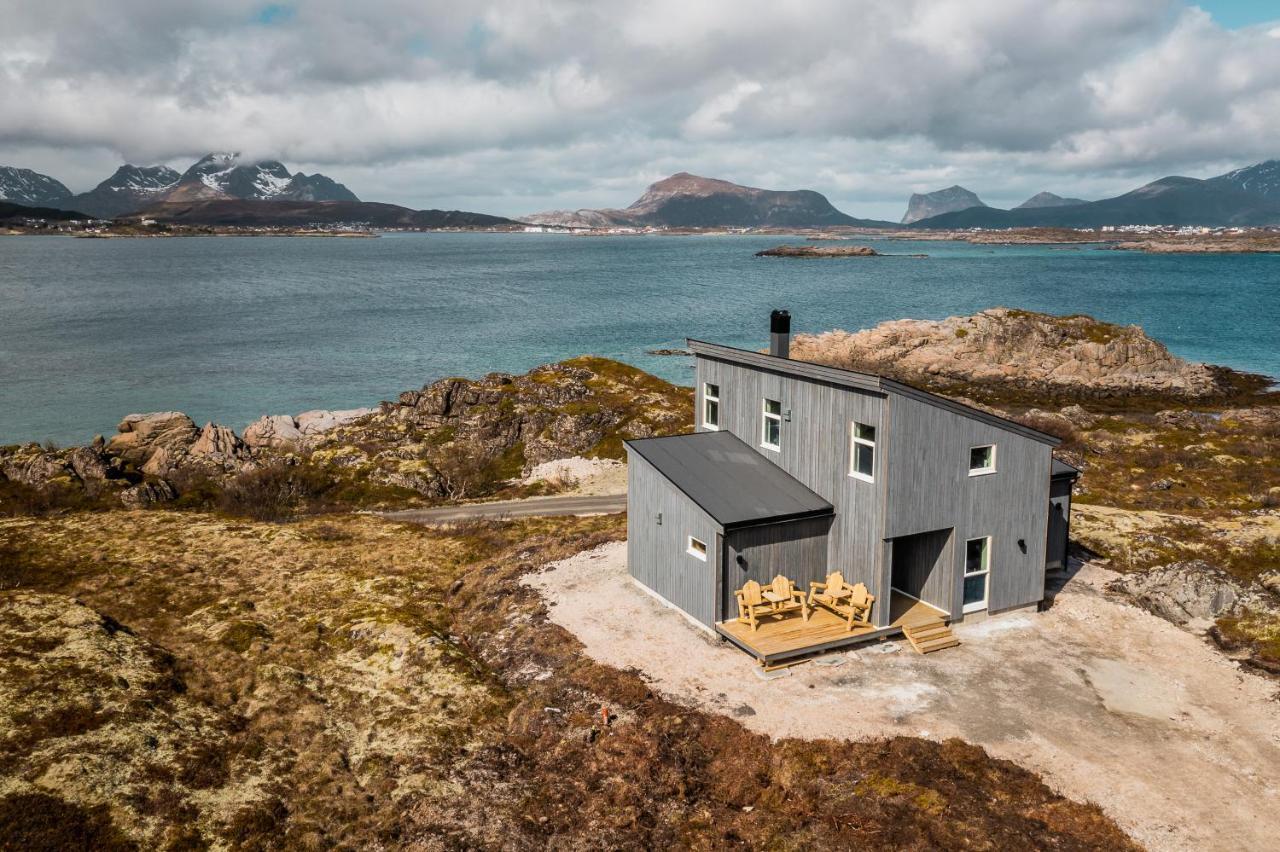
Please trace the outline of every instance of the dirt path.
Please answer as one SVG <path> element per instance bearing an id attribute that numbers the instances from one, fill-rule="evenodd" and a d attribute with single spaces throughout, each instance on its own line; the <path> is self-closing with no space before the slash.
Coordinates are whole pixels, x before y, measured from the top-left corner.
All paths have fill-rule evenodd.
<path id="1" fill-rule="evenodd" d="M 540 516 L 554 516 L 610 514 L 626 510 L 626 494 L 616 495 L 566 495 L 484 503 L 465 504 L 429 509 L 414 509 L 382 513 L 384 517 L 403 522 L 427 524 L 445 523 L 474 518 L 506 518 Z"/>
<path id="2" fill-rule="evenodd" d="M 939 740 L 957 736 L 1041 774 L 1049 785 L 1071 798 L 1096 802 L 1140 842 L 1153 849 L 1272 849 L 1280 832 L 1280 705 L 1277 684 L 1241 671 L 1197 637 L 1136 608 L 1105 598 L 1100 589 L 1113 574 L 1087 564 L 1043 614 L 1014 614 L 956 628 L 961 647 L 922 658 L 902 643 L 887 643 L 844 654 L 791 669 L 790 676 L 762 681 L 748 656 L 707 636 L 637 588 L 625 573 L 625 542 L 573 557 L 527 579 L 549 601 L 551 618 L 577 636 L 593 658 L 616 667 L 638 669 L 657 689 L 679 701 L 734 716 L 751 728 L 780 738 L 840 735 L 852 740 L 899 734 Z"/>

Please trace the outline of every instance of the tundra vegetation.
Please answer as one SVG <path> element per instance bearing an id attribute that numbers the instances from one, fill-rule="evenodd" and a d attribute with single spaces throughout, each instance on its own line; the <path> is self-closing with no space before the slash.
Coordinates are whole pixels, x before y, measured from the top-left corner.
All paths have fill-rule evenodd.
<path id="1" fill-rule="evenodd" d="M 1096 807 L 1058 797 L 1033 775 L 972 745 L 901 737 L 852 746 L 836 741 L 769 741 L 728 718 L 686 708 L 654 694 L 639 676 L 592 662 L 519 578 L 542 565 L 626 535 L 623 517 L 471 522 L 438 531 L 402 524 L 354 510 L 538 492 L 516 478 L 541 462 L 575 455 L 619 459 L 624 438 L 683 431 L 691 420 L 691 393 L 616 362 L 586 357 L 513 376 L 443 380 L 355 417 L 321 418 L 325 428 L 308 430 L 300 417 L 262 420 L 243 436 L 172 413 L 127 419 L 118 438 L 75 448 L 26 445 L 0 451 L 0 848 L 613 848 L 833 845 L 916 848 L 1127 848 L 1131 843 Z M 1163 372 L 1148 395 L 1135 383 L 1099 397 L 1033 382 L 1034 393 L 987 375 L 914 380 L 1062 436 L 1064 456 L 1083 469 L 1075 538 L 1129 576 L 1211 577 L 1237 592 L 1212 631 L 1222 645 L 1251 660 L 1278 659 L 1277 614 L 1266 586 L 1276 558 L 1274 474 L 1280 449 L 1276 399 L 1251 378 L 1175 365 L 1172 374 L 1195 392 L 1174 395 Z M 1066 350 L 1145 351 L 1130 331 L 1070 319 Z M 938 338 L 987 352 L 981 316 L 939 331 Z M 1001 321 L 1050 323 L 1033 314 Z"/>
<path id="2" fill-rule="evenodd" d="M 1130 843 L 1096 807 L 1064 800 L 1028 772 L 959 741 L 936 743 L 904 737 L 861 744 L 769 740 L 726 718 L 675 705 L 652 692 L 638 675 L 594 664 L 571 636 L 547 620 L 541 599 L 518 578 L 545 563 L 626 535 L 623 517 L 472 523 L 441 532 L 343 512 L 279 523 L 226 518 L 202 511 L 115 511 L 0 520 L 4 538 L 0 722 L 7 733 L 0 747 L 0 842 L 35 848 L 546 848 L 613 848 L 852 845 L 906 848 L 1012 847 L 1127 848 Z"/>

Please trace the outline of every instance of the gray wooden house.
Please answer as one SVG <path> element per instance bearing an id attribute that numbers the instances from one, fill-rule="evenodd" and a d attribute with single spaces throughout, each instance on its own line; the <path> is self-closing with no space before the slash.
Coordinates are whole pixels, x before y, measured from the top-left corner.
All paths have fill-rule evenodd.
<path id="1" fill-rule="evenodd" d="M 774 311 L 769 355 L 690 339 L 696 362 L 695 432 L 688 435 L 629 441 L 628 570 L 639 583 L 700 625 L 738 643 L 766 663 L 895 632 L 923 612 L 947 622 L 1037 605 L 1044 597 L 1046 569 L 1064 565 L 1072 486 L 1077 471 L 1051 457 L 1056 437 L 884 377 L 788 359 L 790 315 Z M 872 612 L 872 629 L 852 636 L 842 629 L 769 644 L 736 628 L 735 591 L 751 578 L 764 584 L 781 572 L 803 589 L 838 569 L 850 583 L 864 583 L 878 601 Z"/>

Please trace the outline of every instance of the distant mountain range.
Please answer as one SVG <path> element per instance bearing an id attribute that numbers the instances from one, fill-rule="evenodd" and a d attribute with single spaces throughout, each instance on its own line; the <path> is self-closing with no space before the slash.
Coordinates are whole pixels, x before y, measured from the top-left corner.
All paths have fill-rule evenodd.
<path id="1" fill-rule="evenodd" d="M 169 167 L 124 165 L 91 191 L 75 195 L 56 179 L 27 169 L 0 166 L 0 201 L 28 207 L 54 208 L 104 218 L 139 216 L 175 223 L 255 226 L 366 223 L 374 227 L 489 227 L 521 224 L 511 219 L 461 211 L 415 210 L 395 205 L 364 202 L 343 185 L 322 174 L 292 173 L 276 160 L 243 162 L 237 154 L 209 154 L 181 173 Z M 1011 210 L 989 207 L 973 192 L 959 185 L 911 196 L 901 224 L 921 229 L 1132 226 L 1137 225 L 1280 226 L 1280 160 L 1270 160 L 1203 180 L 1172 175 L 1116 197 L 1092 202 L 1042 191 Z M 901 227 L 893 222 L 853 217 L 835 208 L 824 195 L 812 190 L 767 190 L 681 172 L 653 184 L 628 208 L 549 211 L 521 218 L 526 223 L 568 227 L 760 228 Z"/>
<path id="2" fill-rule="evenodd" d="M 755 188 L 681 172 L 652 184 L 638 200 L 625 209 L 586 209 L 571 211 L 552 211 L 521 217 L 525 221 L 536 224 L 577 227 L 763 227 L 825 227 L 841 225 L 868 227 L 889 227 L 888 222 L 855 218 L 839 211 L 820 193 L 810 190 L 779 191 Z"/>
<path id="3" fill-rule="evenodd" d="M 0 166 L 0 202 L 5 201 L 24 206 L 54 206 L 66 201 L 73 195 L 66 186 L 53 178 L 28 169 L 5 166 Z"/>
<path id="4" fill-rule="evenodd" d="M 1092 202 L 1040 193 L 1012 210 L 988 207 L 979 203 L 921 218 L 910 223 L 911 227 L 924 229 L 1053 227 L 1094 228 L 1105 226 L 1145 225 L 1230 226 L 1252 227 L 1280 225 L 1280 161 L 1270 160 L 1205 180 L 1176 176 L 1162 178 L 1119 196 Z"/>
<path id="5" fill-rule="evenodd" d="M 396 205 L 373 202 L 281 200 L 262 201 L 239 199 L 211 198 L 186 202 L 170 201 L 148 208 L 144 215 L 172 224 L 250 227 L 300 227 L 315 224 L 361 223 L 376 228 L 479 228 L 520 224 L 506 218 L 462 211 L 416 210 Z"/>
<path id="6" fill-rule="evenodd" d="M 1061 197 L 1051 192 L 1043 191 L 1029 198 L 1014 209 L 1030 209 L 1067 206 L 1090 203 L 1083 199 Z"/>
<path id="7" fill-rule="evenodd" d="M 74 195 L 57 180 L 27 169 L 0 167 L 0 200 L 20 205 L 72 210 L 98 218 L 136 216 L 190 225 L 295 226 L 357 222 L 376 227 L 485 227 L 518 224 L 507 218 L 460 211 L 416 210 L 395 205 L 363 202 L 347 187 L 322 174 L 291 173 L 279 160 L 242 162 L 238 154 L 210 153 L 181 173 L 166 166 L 121 165 L 115 173 L 90 191 Z"/>

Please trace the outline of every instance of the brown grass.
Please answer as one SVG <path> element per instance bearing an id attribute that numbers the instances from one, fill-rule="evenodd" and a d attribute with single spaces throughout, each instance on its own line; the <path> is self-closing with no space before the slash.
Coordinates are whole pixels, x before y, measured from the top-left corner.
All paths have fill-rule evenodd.
<path id="1" fill-rule="evenodd" d="M 772 742 L 730 719 L 688 710 L 654 695 L 639 677 L 592 663 L 571 636 L 545 619 L 540 599 L 517 578 L 542 563 L 624 535 L 625 521 L 619 516 L 470 523 L 440 533 L 366 517 L 334 516 L 283 525 L 176 512 L 115 513 L 0 522 L 0 534 L 19 533 L 28 586 L 76 597 L 107 612 L 172 651 L 188 697 L 241 720 L 213 754 L 193 747 L 156 772 L 151 798 L 123 806 L 158 811 L 172 838 L 181 824 L 199 840 L 249 848 L 420 846 L 448 848 L 584 848 L 865 846 L 907 848 L 1127 848 L 1130 844 L 1099 810 L 1057 797 L 1031 774 L 969 745 L 899 738 L 851 747 L 833 742 Z M 234 807 L 225 792 L 251 779 L 263 795 Z M 213 820 L 208 802 L 228 802 Z M 230 632 L 248 641 L 219 642 Z"/>

